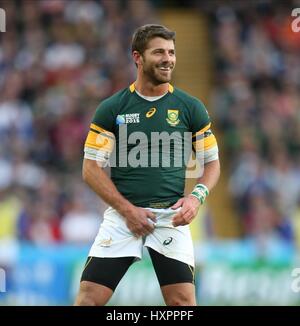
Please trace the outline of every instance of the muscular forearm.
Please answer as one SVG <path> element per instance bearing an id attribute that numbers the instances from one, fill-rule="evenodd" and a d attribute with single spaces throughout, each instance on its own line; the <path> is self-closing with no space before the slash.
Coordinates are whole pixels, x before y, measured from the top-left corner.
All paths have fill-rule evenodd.
<path id="1" fill-rule="evenodd" d="M 116 209 L 121 215 L 126 215 L 126 211 L 132 208 L 133 205 L 126 199 L 121 195 L 111 180 L 100 166 L 98 166 L 97 162 L 89 159 L 84 159 L 82 173 L 83 179 L 103 200 L 112 207 Z"/>
<path id="2" fill-rule="evenodd" d="M 216 185 L 220 175 L 220 164 L 219 160 L 216 160 L 205 164 L 204 169 L 203 175 L 201 177 L 197 179 L 197 183 L 203 184 L 207 187 L 209 191 L 211 191 L 215 185 Z"/>
<path id="3" fill-rule="evenodd" d="M 220 165 L 219 160 L 215 160 L 206 164 L 204 170 L 203 175 L 197 179 L 197 184 L 192 193 L 188 196 L 180 199 L 170 208 L 176 209 L 182 207 L 180 211 L 175 214 L 172 222 L 174 226 L 185 225 L 189 224 L 197 214 L 197 212 L 201 204 L 203 204 L 208 193 L 206 193 L 206 186 L 209 191 L 216 185 L 220 175 Z"/>

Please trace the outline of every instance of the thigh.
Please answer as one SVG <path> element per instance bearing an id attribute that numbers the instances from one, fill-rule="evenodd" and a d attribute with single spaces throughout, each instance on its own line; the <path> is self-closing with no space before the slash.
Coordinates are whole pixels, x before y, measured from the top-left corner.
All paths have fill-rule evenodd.
<path id="1" fill-rule="evenodd" d="M 167 285 L 182 283 L 189 283 L 194 284 L 194 268 L 187 264 L 178 260 L 167 257 L 159 253 L 151 248 L 148 248 L 149 253 L 160 285 L 161 287 Z"/>
<path id="2" fill-rule="evenodd" d="M 161 289 L 164 300 L 167 306 L 195 306 L 196 304 L 195 288 L 194 284 L 190 283 L 177 283 L 179 284 L 174 284 L 162 286 Z"/>
<path id="3" fill-rule="evenodd" d="M 165 302 L 169 306 L 189 306 L 196 305 L 195 291 L 194 280 L 194 268 L 187 264 L 177 260 L 170 258 L 166 257 L 152 249 L 153 248 L 148 248 L 151 259 L 158 279 Z"/>
<path id="4" fill-rule="evenodd" d="M 128 269 L 135 259 L 135 257 L 106 258 L 88 257 L 87 261 L 82 274 L 81 282 L 86 281 L 95 283 L 101 285 L 105 286 L 114 291 L 120 281 Z"/>
<path id="5" fill-rule="evenodd" d="M 76 298 L 74 305 L 77 306 L 103 306 L 108 302 L 111 297 L 113 293 L 113 291 L 109 288 L 103 285 L 92 282 L 86 281 L 81 281 L 80 286 L 79 292 Z"/>

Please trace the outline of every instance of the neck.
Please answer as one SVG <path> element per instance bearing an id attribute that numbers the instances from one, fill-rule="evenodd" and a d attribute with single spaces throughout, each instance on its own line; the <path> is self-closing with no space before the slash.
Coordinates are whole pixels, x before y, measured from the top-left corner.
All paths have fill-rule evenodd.
<path id="1" fill-rule="evenodd" d="M 158 96 L 163 95 L 168 92 L 169 87 L 169 83 L 165 83 L 157 85 L 155 85 L 150 81 L 141 80 L 143 79 L 138 77 L 134 84 L 135 85 L 135 89 L 141 94 L 145 96 Z"/>

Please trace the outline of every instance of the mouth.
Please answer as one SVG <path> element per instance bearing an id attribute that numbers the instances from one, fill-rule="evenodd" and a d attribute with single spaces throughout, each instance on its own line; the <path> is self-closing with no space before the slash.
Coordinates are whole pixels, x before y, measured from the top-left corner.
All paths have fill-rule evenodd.
<path id="1" fill-rule="evenodd" d="M 170 66 L 166 67 L 162 66 L 157 68 L 162 71 L 167 72 L 171 71 L 173 68 L 173 66 Z"/>

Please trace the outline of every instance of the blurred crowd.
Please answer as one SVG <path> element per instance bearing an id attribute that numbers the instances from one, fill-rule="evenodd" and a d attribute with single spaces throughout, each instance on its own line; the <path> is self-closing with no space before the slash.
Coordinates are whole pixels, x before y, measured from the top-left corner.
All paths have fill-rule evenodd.
<path id="1" fill-rule="evenodd" d="M 291 14 L 292 8 L 300 7 L 299 1 L 265 1 L 245 1 L 227 2 L 215 1 L 211 6 L 211 22 L 214 26 L 214 44 L 216 60 L 216 85 L 213 95 L 213 106 L 218 125 L 222 131 L 223 157 L 230 170 L 229 188 L 240 216 L 244 236 L 253 236 L 259 239 L 276 237 L 300 245 L 300 72 L 300 33 L 295 33 L 291 27 L 293 18 Z"/>
<path id="2" fill-rule="evenodd" d="M 158 21 L 150 1 L 142 0 L 40 0 L 13 1 L 5 0 L 0 3 L 6 12 L 6 32 L 0 35 L 0 239 L 18 239 L 38 244 L 62 241 L 76 243 L 91 241 L 98 229 L 105 206 L 81 181 L 83 146 L 91 119 L 99 102 L 120 89 L 129 85 L 135 78 L 135 67 L 131 59 L 130 46 L 133 29 L 143 24 Z M 291 5 L 298 0 L 282 1 L 224 1 L 212 0 L 200 5 L 200 9 L 208 12 L 211 17 L 216 63 L 212 111 L 222 136 L 220 140 L 223 160 L 230 169 L 229 187 L 238 211 L 244 235 L 261 238 L 276 237 L 292 242 L 296 239 L 300 242 L 300 35 L 291 30 Z M 188 1 L 190 5 L 198 6 L 198 2 Z"/>
<path id="3" fill-rule="evenodd" d="M 81 181 L 81 167 L 83 155 L 83 146 L 94 111 L 102 99 L 127 86 L 135 79 L 135 68 L 132 62 L 130 48 L 132 33 L 136 27 L 149 22 L 157 22 L 153 9 L 148 1 L 140 0 L 123 1 L 119 0 L 37 0 L 18 1 L 7 0 L 0 3 L 6 12 L 6 33 L 0 33 L 0 140 L 0 239 L 18 239 L 38 244 L 62 241 L 76 243 L 92 241 L 98 230 L 101 213 L 106 207 Z"/>

